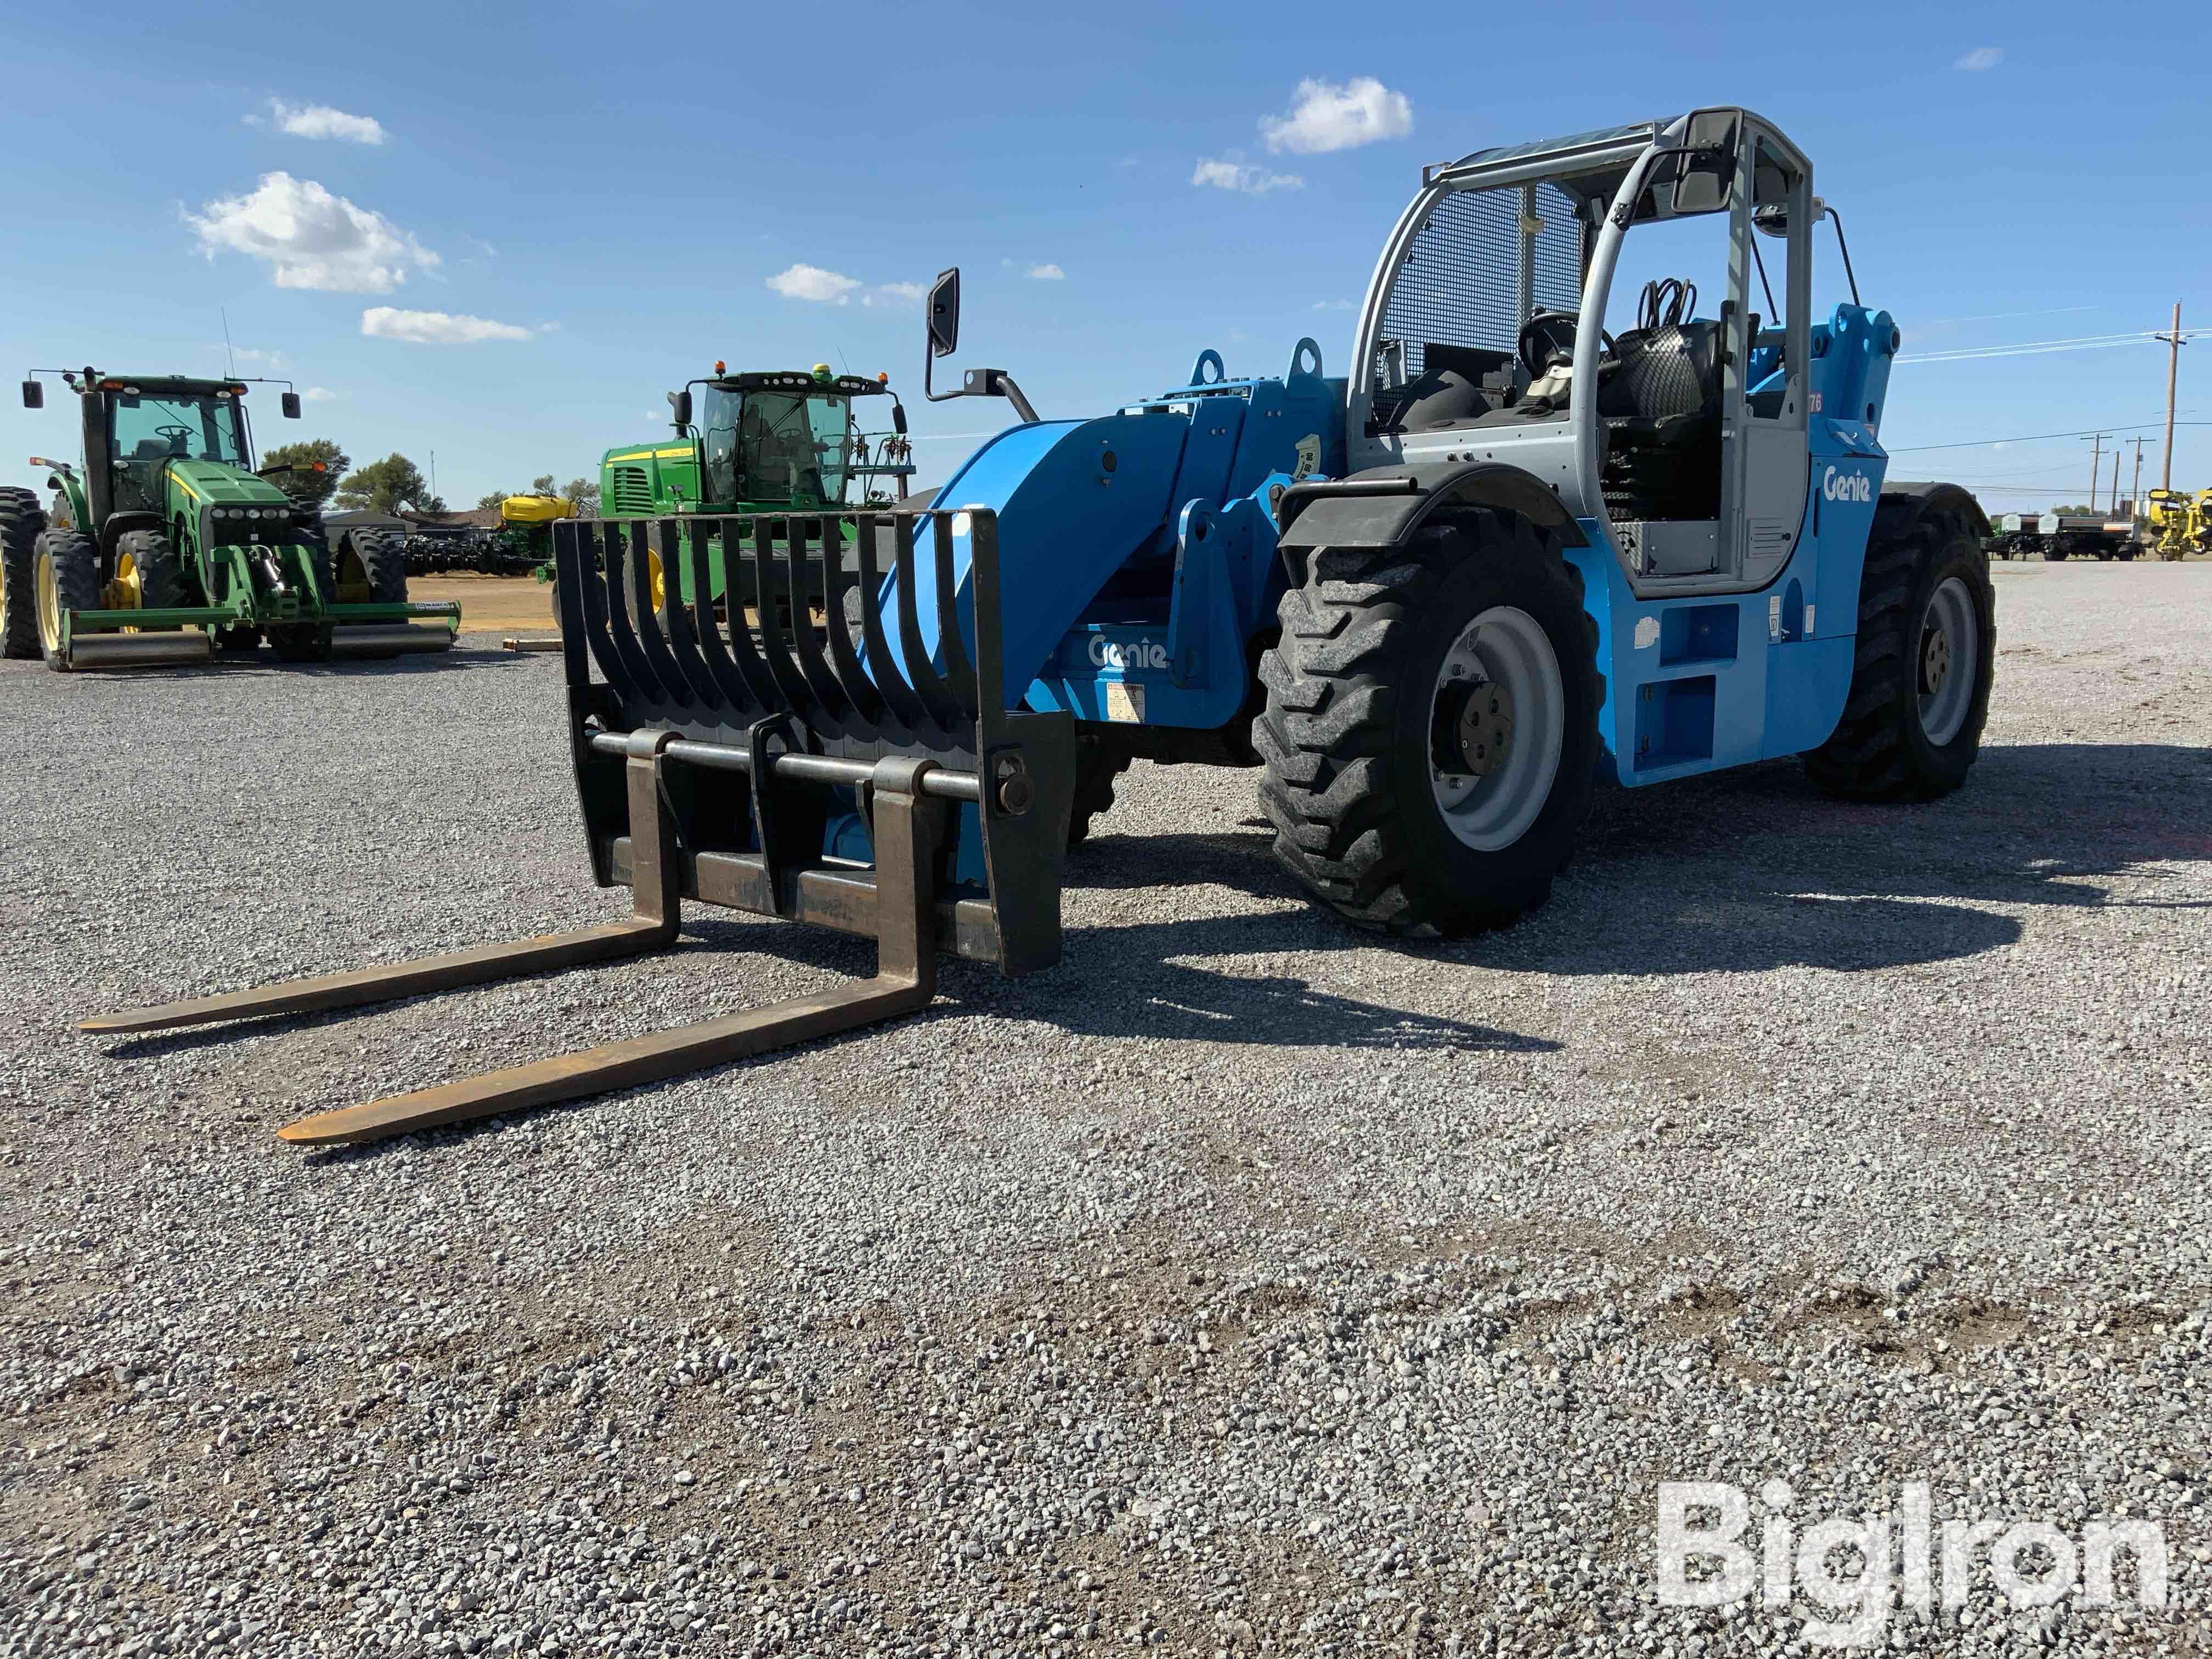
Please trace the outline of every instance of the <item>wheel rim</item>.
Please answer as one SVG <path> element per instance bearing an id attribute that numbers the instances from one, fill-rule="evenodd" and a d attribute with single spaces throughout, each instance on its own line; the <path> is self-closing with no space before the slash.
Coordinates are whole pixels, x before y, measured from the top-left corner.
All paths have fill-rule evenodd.
<path id="1" fill-rule="evenodd" d="M 42 643 L 50 654 L 58 653 L 60 642 L 59 607 L 52 559 L 50 554 L 40 554 L 36 562 L 36 605 Z"/>
<path id="2" fill-rule="evenodd" d="M 1558 771 L 1565 732 L 1563 681 L 1552 642 L 1534 617 L 1512 606 L 1495 606 L 1479 614 L 1463 629 L 1443 659 L 1430 702 L 1430 778 L 1432 794 L 1444 823 L 1460 842 L 1480 851 L 1502 851 L 1525 835 L 1540 813 Z"/>
<path id="3" fill-rule="evenodd" d="M 1923 617 L 1917 665 L 1919 714 L 1923 733 L 1938 748 L 1954 740 L 1966 722 L 1978 678 L 1979 623 L 1971 594 L 1963 580 L 1954 576 L 1941 583 L 1931 596 Z"/>

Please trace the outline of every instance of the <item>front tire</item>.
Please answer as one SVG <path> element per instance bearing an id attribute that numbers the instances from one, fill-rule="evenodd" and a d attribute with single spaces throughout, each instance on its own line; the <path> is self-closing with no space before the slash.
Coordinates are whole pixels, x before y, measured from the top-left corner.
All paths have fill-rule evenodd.
<path id="1" fill-rule="evenodd" d="M 380 532 L 356 532 L 346 540 L 346 550 L 338 562 L 337 589 L 347 600 L 381 604 L 405 603 L 407 596 L 407 574 L 404 550 L 399 539 Z"/>
<path id="2" fill-rule="evenodd" d="M 0 488 L 0 658 L 30 660 L 41 655 L 36 600 L 35 544 L 46 528 L 46 517 L 33 491 L 18 487 Z"/>
<path id="3" fill-rule="evenodd" d="M 71 668 L 63 649 L 62 619 L 66 612 L 94 611 L 101 608 L 97 546 L 89 537 L 74 529 L 45 531 L 37 540 L 34 556 L 34 576 L 40 649 L 48 666 L 55 672 L 68 672 Z"/>
<path id="4" fill-rule="evenodd" d="M 1923 520 L 1905 538 L 1870 540 L 1863 575 L 1853 678 L 1843 718 L 1826 742 L 1804 757 L 1808 775 L 1826 793 L 1857 800 L 1926 801 L 1949 793 L 1962 785 L 1978 753 L 1993 679 L 1996 640 L 1993 587 L 1979 544 L 1946 522 Z"/>
<path id="5" fill-rule="evenodd" d="M 167 535 L 155 530 L 125 532 L 116 542 L 118 585 L 127 586 L 129 602 L 119 607 L 150 610 L 181 608 L 189 604 L 182 568 L 172 544 Z"/>
<path id="6" fill-rule="evenodd" d="M 1588 810 L 1601 750 L 1596 624 L 1583 611 L 1581 575 L 1563 560 L 1558 543 L 1518 518 L 1485 510 L 1422 529 L 1408 544 L 1386 549 L 1319 549 L 1280 605 L 1281 639 L 1261 660 L 1267 704 L 1253 729 L 1265 770 L 1259 796 L 1276 830 L 1275 854 L 1317 899 L 1359 927 L 1401 935 L 1451 935 L 1505 925 L 1547 900 Z"/>

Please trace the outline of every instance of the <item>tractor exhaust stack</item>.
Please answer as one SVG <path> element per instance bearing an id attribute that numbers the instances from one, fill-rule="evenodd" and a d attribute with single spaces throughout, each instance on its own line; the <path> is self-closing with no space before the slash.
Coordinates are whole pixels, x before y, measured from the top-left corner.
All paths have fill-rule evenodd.
<path id="1" fill-rule="evenodd" d="M 1059 957 L 1059 868 L 1074 788 L 1075 735 L 1068 716 L 1007 711 L 999 638 L 995 515 L 983 511 L 659 521 L 650 549 L 646 526 L 568 522 L 554 527 L 576 782 L 598 881 L 633 888 L 633 917 L 597 927 L 89 1019 L 80 1029 L 107 1035 L 348 1008 L 665 948 L 675 941 L 684 898 L 876 937 L 876 975 L 839 989 L 308 1118 L 279 1132 L 295 1144 L 356 1142 L 633 1087 L 922 1010 L 934 996 L 938 951 L 994 963 L 1010 975 L 1050 964 Z M 692 561 L 692 596 L 653 609 L 649 572 Z M 860 641 L 842 625 L 856 563 Z M 917 530 L 927 528 L 933 558 L 917 560 Z"/>

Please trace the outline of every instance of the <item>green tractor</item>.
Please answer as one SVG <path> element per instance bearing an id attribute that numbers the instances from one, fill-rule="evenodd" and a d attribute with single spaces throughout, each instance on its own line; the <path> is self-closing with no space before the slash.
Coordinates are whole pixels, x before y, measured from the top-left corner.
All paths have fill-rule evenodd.
<path id="1" fill-rule="evenodd" d="M 450 648 L 459 633 L 459 605 L 409 604 L 398 545 L 356 538 L 342 560 L 332 556 L 314 507 L 281 489 L 275 469 L 256 474 L 240 380 L 104 374 L 89 367 L 81 371 L 35 371 L 21 387 L 25 408 L 45 406 L 40 373 L 57 373 L 81 398 L 83 454 L 78 465 L 33 456 L 56 493 L 49 513 L 27 489 L 0 489 L 0 645 L 8 657 L 42 656 L 53 670 L 205 662 L 216 649 L 249 653 L 265 640 L 281 661 L 325 661 L 336 653 L 381 655 Z M 288 388 L 281 402 L 286 418 L 299 417 L 299 398 Z"/>
<path id="2" fill-rule="evenodd" d="M 888 386 L 888 376 L 836 375 L 823 363 L 810 371 L 750 371 L 732 374 L 718 361 L 714 374 L 670 394 L 674 437 L 611 448 L 602 457 L 599 517 L 607 520 L 644 520 L 680 515 L 812 514 L 858 505 L 891 506 L 914 474 L 905 411 Z M 864 431 L 854 409 L 856 398 L 890 395 L 890 430 Z M 665 604 L 667 585 L 658 551 L 648 559 L 654 608 Z M 552 580 L 550 561 L 538 568 L 540 580 Z M 682 572 L 684 597 L 690 598 L 689 569 Z M 695 423 L 694 386 L 702 390 Z"/>

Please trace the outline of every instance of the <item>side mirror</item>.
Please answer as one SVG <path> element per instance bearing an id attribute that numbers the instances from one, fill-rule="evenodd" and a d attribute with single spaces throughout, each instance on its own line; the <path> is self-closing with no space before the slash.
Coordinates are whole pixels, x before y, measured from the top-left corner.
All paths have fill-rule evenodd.
<path id="1" fill-rule="evenodd" d="M 283 418 L 296 420 L 301 417 L 301 398 L 296 392 L 288 390 L 280 396 L 280 405 Z"/>
<path id="2" fill-rule="evenodd" d="M 1757 230 L 1771 237 L 1783 238 L 1787 236 L 1789 228 L 1788 210 L 1785 204 L 1774 204 L 1755 208 L 1753 216 L 1753 224 Z"/>
<path id="3" fill-rule="evenodd" d="M 43 408 L 43 386 L 34 380 L 27 380 L 21 383 L 21 396 L 24 408 L 35 410 Z"/>
<path id="4" fill-rule="evenodd" d="M 960 307 L 960 271 L 957 266 L 940 273 L 931 288 L 927 301 L 927 320 L 931 355 L 935 357 L 950 356 L 957 348 Z"/>
<path id="5" fill-rule="evenodd" d="M 1737 164 L 1737 123 L 1733 111 L 1700 111 L 1690 116 L 1684 142 L 1685 154 L 1679 158 L 1674 187 L 1673 211 L 1678 216 L 1719 211 L 1731 204 Z"/>
<path id="6" fill-rule="evenodd" d="M 692 421 L 692 397 L 689 388 L 671 392 L 665 395 L 672 410 L 672 423 L 680 427 L 689 427 Z"/>
<path id="7" fill-rule="evenodd" d="M 894 429 L 898 434 L 904 436 L 908 433 L 908 417 L 902 404 L 895 399 L 891 410 L 891 418 Z"/>

